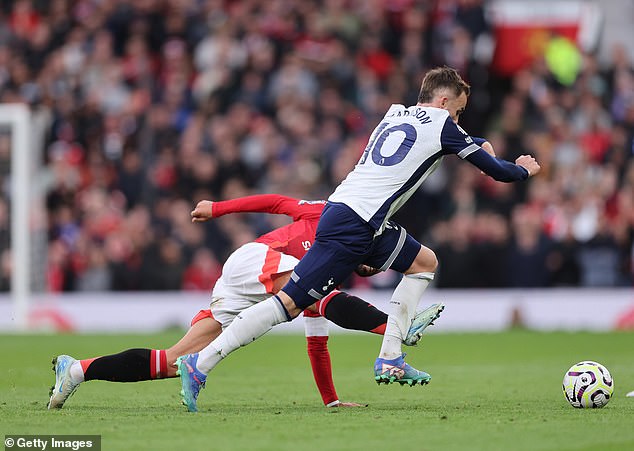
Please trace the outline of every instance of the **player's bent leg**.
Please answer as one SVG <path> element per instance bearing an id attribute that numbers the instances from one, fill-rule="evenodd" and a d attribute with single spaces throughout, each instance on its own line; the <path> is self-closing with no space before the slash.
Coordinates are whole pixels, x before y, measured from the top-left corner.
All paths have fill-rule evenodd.
<path id="1" fill-rule="evenodd" d="M 390 301 L 390 312 L 379 357 L 386 359 L 394 359 L 401 355 L 401 344 L 407 336 L 411 326 L 415 315 L 414 313 L 420 298 L 435 275 L 431 272 L 413 274 L 406 274 L 399 283 L 394 292 Z"/>
<path id="2" fill-rule="evenodd" d="M 343 328 L 355 330 L 367 331 L 381 335 L 385 333 L 388 315 L 362 299 L 344 292 L 334 291 L 328 296 L 308 309 L 306 309 L 320 314 L 330 321 Z M 406 346 L 415 346 L 422 338 L 424 330 L 437 320 L 445 307 L 443 303 L 436 303 L 415 314 L 414 318 L 403 342 Z"/>
<path id="3" fill-rule="evenodd" d="M 418 246 L 419 250 L 413 261 L 405 271 L 405 274 L 394 291 L 390 300 L 390 311 L 379 357 L 383 359 L 393 360 L 401 356 L 401 344 L 406 338 L 413 320 L 418 302 L 434 277 L 434 272 L 438 264 L 435 254 L 428 248 L 416 242 L 412 242 L 409 246 Z"/>
<path id="4" fill-rule="evenodd" d="M 406 385 L 413 386 L 418 384 L 423 385 L 430 383 L 431 375 L 423 371 L 420 371 L 405 363 L 404 358 L 407 354 L 403 354 L 395 359 L 389 359 L 377 358 L 375 363 L 374 370 L 375 379 L 378 384 L 384 383 L 389 384 L 396 382 L 402 385 Z"/>
<path id="5" fill-rule="evenodd" d="M 47 408 L 50 409 L 61 409 L 66 401 L 76 390 L 80 382 L 74 379 L 71 374 L 71 367 L 77 360 L 67 355 L 59 355 L 53 359 L 53 370 L 55 373 L 55 383 L 51 388 L 50 393 L 50 399 Z"/>
<path id="6" fill-rule="evenodd" d="M 341 327 L 346 329 L 366 331 L 382 335 L 385 330 L 388 315 L 365 301 L 357 297 L 344 292 L 334 291 L 330 295 L 326 296 L 319 304 L 318 312 L 327 319 Z"/>
<path id="7" fill-rule="evenodd" d="M 436 270 L 438 265 L 438 261 L 436 256 L 434 252 L 430 249 L 423 245 L 420 245 L 421 247 L 415 259 L 412 263 L 410 267 L 403 274 L 412 274 L 423 273 L 427 272 L 434 273 Z"/>

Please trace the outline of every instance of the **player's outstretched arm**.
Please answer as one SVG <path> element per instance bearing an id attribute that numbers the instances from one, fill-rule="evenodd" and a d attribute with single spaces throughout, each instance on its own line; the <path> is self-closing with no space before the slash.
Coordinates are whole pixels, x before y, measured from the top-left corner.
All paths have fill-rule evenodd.
<path id="1" fill-rule="evenodd" d="M 440 141 L 444 153 L 457 155 L 473 164 L 486 174 L 501 182 L 510 182 L 524 180 L 539 172 L 540 166 L 530 154 L 519 157 L 515 164 L 495 157 L 492 145 L 486 146 L 487 142 L 482 138 L 470 136 L 448 116 L 441 132 Z"/>
<path id="2" fill-rule="evenodd" d="M 319 201 L 309 202 L 286 196 L 274 194 L 264 194 L 243 197 L 222 201 L 215 201 L 203 200 L 199 202 L 191 213 L 192 218 L 192 222 L 202 222 L 225 215 L 235 213 L 257 213 L 280 214 L 290 216 L 296 221 L 305 217 L 313 217 L 318 218 L 323 208 L 324 201 Z"/>
<path id="3" fill-rule="evenodd" d="M 480 148 L 468 155 L 465 159 L 476 166 L 483 172 L 498 181 L 505 182 L 512 182 L 526 179 L 538 173 L 540 169 L 540 167 L 536 160 L 530 155 L 522 155 L 517 159 L 515 164 L 492 156 L 481 148 Z"/>

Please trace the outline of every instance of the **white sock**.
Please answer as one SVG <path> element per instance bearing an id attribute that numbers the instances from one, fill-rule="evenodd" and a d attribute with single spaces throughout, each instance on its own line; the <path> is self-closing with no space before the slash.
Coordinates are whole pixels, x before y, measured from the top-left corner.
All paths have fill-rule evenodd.
<path id="1" fill-rule="evenodd" d="M 288 321 L 287 315 L 279 300 L 274 296 L 243 310 L 222 333 L 204 349 L 200 351 L 197 363 L 197 369 L 205 374 L 209 373 L 222 359 L 235 350 L 252 342 L 267 332 L 275 325 Z"/>
<path id="2" fill-rule="evenodd" d="M 385 332 L 379 357 L 386 359 L 394 359 L 398 357 L 402 354 L 401 345 L 409 330 L 409 328 L 414 317 L 416 308 L 423 293 L 428 286 L 430 282 L 434 277 L 434 273 L 427 272 L 405 275 L 395 289 L 390 302 L 391 309 L 389 313 Z"/>
<path id="3" fill-rule="evenodd" d="M 73 381 L 76 382 L 84 382 L 85 380 L 83 369 L 81 365 L 80 361 L 75 361 L 71 366 L 70 371 L 70 375 Z"/>

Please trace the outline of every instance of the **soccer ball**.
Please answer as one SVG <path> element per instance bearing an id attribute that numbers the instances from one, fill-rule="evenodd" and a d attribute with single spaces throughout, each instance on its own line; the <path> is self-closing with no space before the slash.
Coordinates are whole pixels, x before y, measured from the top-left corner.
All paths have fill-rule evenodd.
<path id="1" fill-rule="evenodd" d="M 574 365 L 565 373 L 563 381 L 563 389 L 564 395 L 569 403 L 574 407 L 579 408 L 600 408 L 605 406 L 609 401 L 614 389 L 613 380 L 608 370 L 602 365 L 593 361 L 583 361 Z"/>

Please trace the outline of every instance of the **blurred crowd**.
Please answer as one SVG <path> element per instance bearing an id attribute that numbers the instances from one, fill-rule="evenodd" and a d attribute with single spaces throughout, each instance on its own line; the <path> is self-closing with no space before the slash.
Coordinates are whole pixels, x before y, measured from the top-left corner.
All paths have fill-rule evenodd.
<path id="1" fill-rule="evenodd" d="M 436 251 L 440 264 L 435 286 L 450 288 L 485 287 L 628 286 L 633 285 L 634 185 L 634 65 L 620 45 L 601 63 L 595 53 L 582 53 L 579 69 L 570 83 L 557 80 L 543 57 L 510 78 L 497 76 L 490 70 L 493 36 L 483 0 L 419 1 L 407 0 L 7 0 L 0 7 L 0 102 L 25 102 L 51 116 L 44 147 L 48 247 L 46 283 L 48 291 L 115 290 L 209 290 L 219 275 L 222 262 L 233 249 L 289 219 L 246 214 L 225 217 L 202 225 L 190 223 L 190 210 L 201 199 L 221 200 L 256 193 L 279 193 L 306 199 L 324 199 L 355 165 L 371 132 L 391 103 L 415 104 L 422 77 L 427 69 L 444 64 L 457 68 L 473 89 L 461 126 L 473 135 L 487 137 L 500 157 L 510 160 L 529 152 L 542 164 L 542 174 L 523 184 L 498 184 L 458 158 L 448 158 L 396 217 L 412 235 Z M 0 216 L 2 289 L 6 289 L 11 264 L 7 245 L 9 192 L 3 183 Z M 393 286 L 395 275 L 388 273 L 369 279 L 350 279 L 350 286 Z M 0 164 L 8 166 L 8 140 L 0 138 Z"/>

